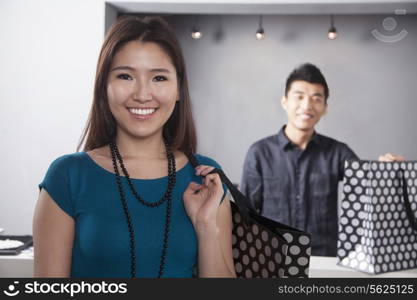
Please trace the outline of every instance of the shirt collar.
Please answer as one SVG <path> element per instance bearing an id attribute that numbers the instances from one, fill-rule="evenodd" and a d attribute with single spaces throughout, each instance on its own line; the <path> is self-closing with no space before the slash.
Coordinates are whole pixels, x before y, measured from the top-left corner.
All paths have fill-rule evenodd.
<path id="1" fill-rule="evenodd" d="M 286 125 L 284 125 L 280 130 L 278 134 L 278 142 L 281 149 L 286 150 L 295 146 L 288 138 L 285 133 L 285 129 Z M 314 144 L 318 146 L 322 145 L 321 144 L 321 142 L 320 135 L 315 132 L 314 133 L 308 145 L 310 144 Z"/>
<path id="2" fill-rule="evenodd" d="M 291 141 L 288 138 L 285 133 L 285 129 L 286 125 L 284 125 L 280 130 L 278 134 L 278 141 L 279 145 L 282 150 L 285 150 L 292 145 Z"/>

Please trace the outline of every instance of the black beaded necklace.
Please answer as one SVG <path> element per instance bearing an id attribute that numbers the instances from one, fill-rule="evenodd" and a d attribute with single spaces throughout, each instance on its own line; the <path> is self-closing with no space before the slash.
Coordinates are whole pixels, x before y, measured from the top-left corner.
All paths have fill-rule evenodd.
<path id="1" fill-rule="evenodd" d="M 140 203 L 148 207 L 158 207 L 167 201 L 165 220 L 163 243 L 158 274 L 158 278 L 161 278 L 163 275 L 167 251 L 172 205 L 172 193 L 176 180 L 176 169 L 175 158 L 167 142 L 165 140 L 165 146 L 167 155 L 168 167 L 168 185 L 166 191 L 159 201 L 155 202 L 148 202 L 141 198 L 134 188 L 127 170 L 124 165 L 122 157 L 115 142 L 111 142 L 109 145 L 117 184 L 123 209 L 127 222 L 129 232 L 130 244 L 131 270 L 131 276 L 132 278 L 136 277 L 136 258 L 135 251 L 136 245 L 133 225 L 125 196 L 117 163 L 118 161 L 132 193 L 139 202 Z"/>

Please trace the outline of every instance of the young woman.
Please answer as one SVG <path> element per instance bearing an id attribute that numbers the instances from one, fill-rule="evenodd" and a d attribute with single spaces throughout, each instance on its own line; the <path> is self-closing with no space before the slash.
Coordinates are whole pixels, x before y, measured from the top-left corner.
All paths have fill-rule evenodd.
<path id="1" fill-rule="evenodd" d="M 84 143 L 84 151 L 62 156 L 52 163 L 40 187 L 40 194 L 34 217 L 33 231 L 35 255 L 34 276 L 44 277 L 191 277 L 196 266 L 200 277 L 235 277 L 231 246 L 231 217 L 230 204 L 217 174 L 208 174 L 214 167 L 220 168 L 215 161 L 201 155 L 194 155 L 201 165 L 194 170 L 187 158 L 196 151 L 196 135 L 191 111 L 184 59 L 178 42 L 171 28 L 160 18 L 141 18 L 130 16 L 121 19 L 111 28 L 102 47 L 97 68 L 93 103 L 86 129 L 79 147 Z"/>

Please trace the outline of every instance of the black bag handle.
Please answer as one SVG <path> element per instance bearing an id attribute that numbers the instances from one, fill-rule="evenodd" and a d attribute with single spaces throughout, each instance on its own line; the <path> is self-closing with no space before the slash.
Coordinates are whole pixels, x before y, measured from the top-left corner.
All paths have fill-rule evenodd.
<path id="1" fill-rule="evenodd" d="M 404 174 L 404 170 L 400 168 L 399 173 L 401 174 L 403 194 L 404 204 L 407 216 L 412 228 L 417 232 L 417 219 L 415 218 L 411 208 L 411 206 L 408 195 L 407 181 Z"/>
<path id="2" fill-rule="evenodd" d="M 250 210 L 252 210 L 250 203 L 246 196 L 243 195 L 233 184 L 221 169 L 216 168 L 209 173 L 210 174 L 217 173 L 220 177 L 221 181 L 227 186 L 241 215 L 243 221 L 248 227 L 252 222 L 250 216 Z M 194 154 L 188 154 L 188 158 L 192 166 L 195 168 L 200 164 Z"/>
<path id="3" fill-rule="evenodd" d="M 404 175 L 405 170 L 401 167 L 400 167 L 398 171 L 399 175 L 400 173 L 399 179 L 402 184 L 403 197 L 404 201 L 404 205 L 406 212 L 406 214 L 412 228 L 417 232 L 417 221 L 412 211 L 411 206 L 408 195 L 407 181 Z M 371 167 L 372 161 L 368 161 L 369 165 L 369 169 L 365 171 L 367 174 L 371 171 Z"/>

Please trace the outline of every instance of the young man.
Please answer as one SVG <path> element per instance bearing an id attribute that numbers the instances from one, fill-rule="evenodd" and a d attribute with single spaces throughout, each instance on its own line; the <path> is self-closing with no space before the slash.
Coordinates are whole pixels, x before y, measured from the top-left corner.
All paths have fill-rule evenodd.
<path id="1" fill-rule="evenodd" d="M 329 96 L 329 91 L 327 83 L 320 70 L 312 64 L 303 64 L 294 70 L 287 79 L 285 90 L 285 94 L 282 98 L 281 103 L 288 116 L 288 123 L 275 135 L 265 138 L 252 145 L 248 151 L 244 165 L 241 190 L 251 199 L 251 203 L 257 212 L 266 217 L 312 233 L 312 255 L 331 256 L 336 256 L 338 227 L 337 199 L 338 195 L 338 182 L 343 179 L 344 161 L 359 158 L 347 145 L 336 140 L 316 133 L 315 126 L 327 111 L 327 100 Z M 379 157 L 380 161 L 404 160 L 401 156 L 389 154 Z"/>

